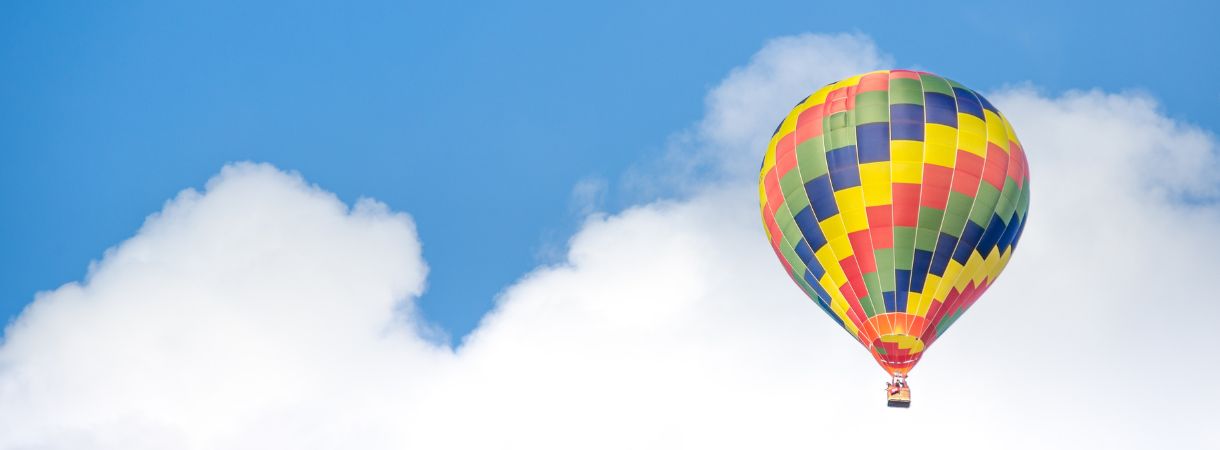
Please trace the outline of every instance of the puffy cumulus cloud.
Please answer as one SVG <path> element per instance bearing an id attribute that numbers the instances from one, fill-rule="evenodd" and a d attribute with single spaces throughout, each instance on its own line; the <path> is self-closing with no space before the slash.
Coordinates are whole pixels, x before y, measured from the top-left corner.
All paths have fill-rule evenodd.
<path id="1" fill-rule="evenodd" d="M 655 196 L 659 193 L 680 192 L 688 194 L 709 183 L 719 183 L 729 180 L 740 180 L 755 176 L 760 162 L 758 149 L 765 148 L 775 127 L 798 101 L 826 84 L 858 73 L 884 68 L 892 64 L 892 58 L 880 52 L 869 37 L 858 34 L 806 34 L 776 38 L 770 41 L 743 66 L 733 69 L 726 78 L 709 92 L 705 100 L 705 116 L 690 128 L 673 135 L 666 155 L 656 163 L 646 163 L 625 175 L 624 184 L 634 191 Z M 702 180 L 701 184 L 691 184 L 692 179 Z"/>
<path id="2" fill-rule="evenodd" d="M 94 266 L 88 280 L 41 295 L 9 330 L 0 355 L 0 448 L 798 448 L 841 446 L 855 448 L 1081 448 L 1216 447 L 1206 408 L 1220 400 L 1215 390 L 1188 375 L 1218 370 L 1209 350 L 1219 334 L 1208 324 L 1219 308 L 1200 287 L 1220 270 L 1216 189 L 1217 144 L 1210 133 L 1167 119 L 1148 97 L 1090 92 L 1048 96 L 1029 89 L 1007 89 L 990 98 L 1012 119 L 1032 159 L 1034 216 L 1006 276 L 931 351 L 914 373 L 915 405 L 911 410 L 888 410 L 882 403 L 882 374 L 863 350 L 790 284 L 760 234 L 752 172 L 763 140 L 792 101 L 778 102 L 801 76 L 811 79 L 793 99 L 840 75 L 885 60 L 862 38 L 807 36 L 774 41 L 709 95 L 708 115 L 695 131 L 713 165 L 747 160 L 751 169 L 696 188 L 689 196 L 592 216 L 572 239 L 563 263 L 538 268 L 502 292 L 496 307 L 457 349 L 434 346 L 424 338 L 409 302 L 421 292 L 425 270 L 410 220 L 368 200 L 348 210 L 334 197 L 267 166 L 240 165 L 225 169 L 202 194 L 187 191 Z"/>
<path id="3" fill-rule="evenodd" d="M 804 34 L 774 39 L 752 57 L 750 63 L 734 70 L 706 96 L 707 114 L 695 129 L 696 142 L 702 151 L 712 153 L 711 162 L 719 170 L 736 177 L 756 176 L 759 157 L 754 149 L 765 148 L 773 130 L 797 102 L 826 84 L 855 74 L 892 66 L 892 58 L 881 53 L 867 36 L 856 34 L 823 35 L 819 34 Z"/>
<path id="4" fill-rule="evenodd" d="M 228 167 L 209 182 L 205 193 L 185 190 L 145 223 L 137 235 L 107 252 L 82 284 L 71 283 L 39 296 L 6 331 L 6 340 L 0 351 L 0 448 L 289 448 L 298 436 L 339 437 L 318 435 L 319 430 L 352 429 L 380 420 L 351 415 L 360 405 L 378 401 L 383 393 L 426 373 L 426 363 L 449 353 L 420 340 L 406 300 L 422 291 L 426 271 L 412 220 L 368 199 L 349 209 L 334 196 L 266 165 L 241 164 Z M 404 370 L 407 363 L 421 370 Z"/>
<path id="5" fill-rule="evenodd" d="M 1203 425 L 1209 409 L 1220 400 L 1220 392 L 1207 387 L 1206 375 L 1220 370 L 1211 347 L 1220 337 L 1212 322 L 1220 307 L 1201 286 L 1220 272 L 1220 240 L 1214 236 L 1220 221 L 1219 189 L 1220 149 L 1213 134 L 1166 118 L 1152 99 L 1140 93 L 1071 92 L 1055 97 L 1045 96 L 1027 87 L 996 92 L 991 100 L 1011 118 L 1029 152 L 1033 179 L 1030 221 L 1018 257 L 1005 276 L 1012 278 L 976 312 L 988 314 L 961 326 L 960 335 L 982 332 L 1007 351 L 1009 360 L 996 362 L 1006 373 L 1019 374 L 1030 396 L 1041 394 L 1055 406 L 1041 412 L 1051 437 L 1079 439 L 1080 446 L 1092 446 L 1087 439 L 1117 447 L 1143 448 L 1172 444 L 1184 448 L 1210 448 L 1220 444 L 1220 437 Z"/>

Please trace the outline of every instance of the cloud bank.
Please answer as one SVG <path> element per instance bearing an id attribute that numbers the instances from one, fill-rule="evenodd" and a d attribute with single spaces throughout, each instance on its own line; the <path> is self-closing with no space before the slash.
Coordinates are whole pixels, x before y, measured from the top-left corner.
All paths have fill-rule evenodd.
<path id="1" fill-rule="evenodd" d="M 590 215 L 559 265 L 539 267 L 505 290 L 479 327 L 456 349 L 433 344 L 411 304 L 424 290 L 427 269 L 410 217 L 369 199 L 350 207 L 298 175 L 255 163 L 227 166 L 200 192 L 186 190 L 92 266 L 88 278 L 40 295 L 7 331 L 0 352 L 0 449 L 783 448 L 1031 448 L 1212 448 L 1220 445 L 1207 420 L 1220 395 L 1199 376 L 1220 370 L 1211 350 L 1220 335 L 1211 323 L 1220 309 L 1203 287 L 1220 270 L 1217 144 L 1211 133 L 1168 119 L 1148 96 L 1087 91 L 1048 95 L 1023 86 L 991 93 L 990 98 L 1012 121 L 1030 155 L 1033 186 L 1032 219 L 1016 256 L 999 282 L 933 349 L 913 373 L 914 407 L 904 411 L 885 409 L 880 388 L 884 375 L 862 349 L 789 282 L 761 235 L 753 176 L 765 137 L 792 104 L 822 83 L 890 62 L 866 37 L 805 35 L 774 40 L 709 93 L 707 113 L 682 139 L 698 148 L 695 163 L 723 173 L 680 199 L 641 204 L 612 215 Z"/>

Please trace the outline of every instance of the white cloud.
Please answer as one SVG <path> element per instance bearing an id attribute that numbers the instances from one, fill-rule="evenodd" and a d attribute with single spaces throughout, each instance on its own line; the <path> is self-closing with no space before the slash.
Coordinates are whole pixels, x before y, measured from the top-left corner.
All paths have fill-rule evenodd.
<path id="1" fill-rule="evenodd" d="M 706 115 L 692 127 L 672 136 L 667 153 L 658 164 L 650 161 L 626 174 L 624 184 L 633 191 L 654 197 L 661 193 L 682 192 L 688 194 L 706 185 L 755 177 L 761 163 L 760 150 L 765 148 L 776 126 L 796 103 L 825 84 L 863 72 L 884 68 L 892 64 L 892 58 L 879 52 L 869 37 L 857 34 L 802 34 L 773 39 L 754 55 L 747 65 L 733 69 L 723 81 L 709 92 L 705 100 Z"/>
<path id="2" fill-rule="evenodd" d="M 419 364 L 448 353 L 428 346 L 413 333 L 404 300 L 421 293 L 426 270 L 413 224 L 406 215 L 389 213 L 384 205 L 365 199 L 349 210 L 332 195 L 270 167 L 244 164 L 228 167 L 209 183 L 206 194 L 187 189 L 147 222 L 137 235 L 109 252 L 82 284 L 69 284 L 39 297 L 7 331 L 7 340 L 0 352 L 0 448 L 235 448 L 227 439 L 263 436 L 262 427 L 294 427 L 293 416 L 333 424 L 342 414 L 311 415 L 315 409 L 340 406 L 375 392 L 333 389 L 344 385 L 393 387 L 379 372 L 403 359 Z M 405 384 L 414 372 L 397 370 Z"/>
<path id="3" fill-rule="evenodd" d="M 892 58 L 879 52 L 870 38 L 860 35 L 833 35 L 803 34 L 774 39 L 753 56 L 749 64 L 733 70 L 707 97 L 707 114 L 696 128 L 700 150 L 713 152 L 717 168 L 730 175 L 743 178 L 757 176 L 757 168 L 761 162 L 758 149 L 764 149 L 774 130 L 792 107 L 805 97 L 828 83 L 863 72 L 885 68 L 892 65 Z"/>
<path id="4" fill-rule="evenodd" d="M 1210 134 L 1165 118 L 1148 97 L 1092 92 L 1047 96 L 1025 88 L 1001 91 L 990 98 L 1013 121 L 1032 159 L 1033 219 L 1004 278 L 935 346 L 914 373 L 915 407 L 905 411 L 885 409 L 881 395 L 882 370 L 788 281 L 761 234 L 753 178 L 762 141 L 789 106 L 818 85 L 889 60 L 864 38 L 806 36 L 776 40 L 709 94 L 707 117 L 690 133 L 710 165 L 724 173 L 723 182 L 698 187 L 689 198 L 641 205 L 614 215 L 593 215 L 573 239 L 564 264 L 539 268 L 506 290 L 495 309 L 457 351 L 434 345 L 421 337 L 409 302 L 422 292 L 426 270 L 411 220 L 369 200 L 349 210 L 333 196 L 268 166 L 238 165 L 224 169 L 202 194 L 187 190 L 95 265 L 88 280 L 41 295 L 9 330 L 0 354 L 0 449 L 33 448 L 805 448 L 819 446 L 942 448 L 1205 448 L 1220 445 L 1207 419 L 1220 394 L 1195 375 L 1217 371 L 1211 348 L 1220 336 L 1210 324 L 1220 308 L 1202 287 L 1220 268 L 1216 195 L 1217 144 Z"/>

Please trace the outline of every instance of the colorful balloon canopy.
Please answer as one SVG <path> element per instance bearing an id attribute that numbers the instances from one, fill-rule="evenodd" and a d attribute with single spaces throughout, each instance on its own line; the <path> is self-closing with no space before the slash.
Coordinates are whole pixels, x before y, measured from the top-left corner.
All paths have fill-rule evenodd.
<path id="1" fill-rule="evenodd" d="M 894 375 L 905 375 L 920 359 L 928 347 L 973 304 L 994 281 L 1008 262 L 1024 229 L 1029 201 L 1029 172 L 1025 154 L 1009 122 L 983 96 L 955 82 L 923 71 L 889 70 L 859 75 L 825 86 L 795 106 L 774 133 L 764 157 L 759 180 L 761 210 L 767 235 L 784 268 L 812 300 L 870 351 L 883 368 Z"/>

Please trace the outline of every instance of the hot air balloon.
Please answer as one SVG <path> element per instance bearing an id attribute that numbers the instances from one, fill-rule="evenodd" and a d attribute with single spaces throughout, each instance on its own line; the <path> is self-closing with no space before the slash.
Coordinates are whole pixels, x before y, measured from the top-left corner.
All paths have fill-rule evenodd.
<path id="1" fill-rule="evenodd" d="M 984 96 L 955 82 L 930 73 L 905 70 L 886 70 L 857 75 L 825 86 L 798 103 L 776 128 L 763 159 L 759 181 L 762 220 L 769 242 L 793 281 L 831 318 L 863 345 L 892 378 L 887 387 L 890 406 L 910 406 L 910 392 L 905 378 L 929 348 L 993 283 L 1011 258 L 1026 222 L 1029 199 L 1029 171 L 1025 153 L 1009 122 Z"/>

